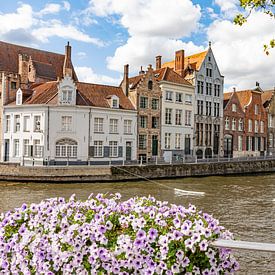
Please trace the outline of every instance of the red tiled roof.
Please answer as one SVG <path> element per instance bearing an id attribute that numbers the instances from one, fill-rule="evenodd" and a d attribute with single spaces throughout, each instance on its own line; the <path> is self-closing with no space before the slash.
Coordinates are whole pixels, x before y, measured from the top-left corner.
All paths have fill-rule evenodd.
<path id="1" fill-rule="evenodd" d="M 40 77 L 47 78 L 50 80 L 56 80 L 57 78 L 53 65 L 48 63 L 44 63 L 36 61 L 33 61 L 33 64 L 36 71 L 36 76 Z"/>
<path id="2" fill-rule="evenodd" d="M 35 49 L 18 45 L 16 45 L 0 41 L 0 71 L 12 72 L 13 73 L 18 73 L 18 64 L 19 54 L 26 54 L 32 58 L 32 60 L 38 64 L 37 62 L 51 65 L 52 67 L 50 74 L 52 77 L 54 72 L 56 77 L 63 78 L 63 68 L 65 56 L 64 54 L 59 54 L 42 50 Z M 42 68 L 40 63 L 40 68 L 38 68 L 40 76 L 47 77 L 49 74 L 49 66 L 43 67 Z M 74 71 L 73 73 L 74 79 L 77 80 L 77 77 Z"/>
<path id="3" fill-rule="evenodd" d="M 228 93 L 224 93 L 223 106 L 223 108 L 225 108 L 231 97 L 233 93 L 234 92 L 226 92 Z"/>
<path id="4" fill-rule="evenodd" d="M 267 103 L 271 100 L 273 95 L 274 95 L 274 90 L 270 90 L 268 91 L 264 91 L 261 96 L 263 104 Z"/>
<path id="5" fill-rule="evenodd" d="M 236 91 L 238 97 L 242 108 L 244 109 L 250 102 L 252 97 L 252 90 L 245 90 L 241 91 Z"/>
<path id="6" fill-rule="evenodd" d="M 134 89 L 136 87 L 143 77 L 143 74 L 129 78 L 129 87 L 130 89 Z"/>
<path id="7" fill-rule="evenodd" d="M 111 108 L 108 100 L 112 95 L 116 95 L 119 99 L 120 107 L 122 109 L 134 110 L 134 107 L 130 101 L 123 92 L 122 88 L 118 87 L 104 85 L 76 82 L 77 90 L 76 103 L 77 105 L 92 106 L 98 107 Z M 54 81 L 52 82 L 47 82 L 33 88 L 34 91 L 32 96 L 24 104 L 45 104 L 56 105 L 57 103 L 58 81 Z"/>

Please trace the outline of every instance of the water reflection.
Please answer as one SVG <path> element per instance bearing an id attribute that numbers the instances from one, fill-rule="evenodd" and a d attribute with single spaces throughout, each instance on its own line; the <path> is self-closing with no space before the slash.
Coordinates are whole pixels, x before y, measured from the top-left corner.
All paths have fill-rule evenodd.
<path id="1" fill-rule="evenodd" d="M 157 181 L 161 184 L 157 184 L 150 182 L 98 183 L 61 184 L 19 183 L 0 183 L 0 212 L 6 211 L 13 208 L 21 206 L 23 202 L 31 203 L 40 201 L 45 198 L 61 196 L 68 198 L 75 193 L 79 199 L 86 199 L 92 193 L 120 192 L 124 199 L 137 195 L 140 196 L 146 196 L 150 194 L 160 200 L 166 200 L 172 203 L 181 204 L 186 206 L 190 203 L 195 204 L 197 208 L 212 214 L 221 221 L 219 222 L 233 232 L 237 239 L 250 241 L 269 242 L 275 243 L 275 228 L 274 224 L 275 218 L 275 204 L 273 201 L 275 198 L 275 174 L 270 175 L 252 176 L 216 177 L 192 178 Z M 275 254 L 258 252 L 240 251 L 236 251 L 235 253 L 239 259 L 242 269 L 239 274 L 275 274 Z M 179 195 L 173 188 L 201 192 L 205 192 L 204 196 Z"/>

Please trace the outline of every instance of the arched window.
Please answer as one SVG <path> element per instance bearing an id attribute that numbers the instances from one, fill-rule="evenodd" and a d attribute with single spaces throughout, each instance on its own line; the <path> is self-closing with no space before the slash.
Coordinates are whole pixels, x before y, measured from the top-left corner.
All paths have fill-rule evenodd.
<path id="1" fill-rule="evenodd" d="M 269 135 L 269 148 L 273 148 L 273 141 L 274 143 L 273 139 L 274 141 L 273 135 L 271 132 Z"/>
<path id="2" fill-rule="evenodd" d="M 74 140 L 67 138 L 63 138 L 65 139 L 58 140 L 56 143 L 56 157 L 65 157 L 76 158 L 77 156 L 77 142 Z"/>
<path id="3" fill-rule="evenodd" d="M 153 89 L 153 82 L 154 81 L 150 80 L 148 82 L 148 89 L 151 90 Z"/>
<path id="4" fill-rule="evenodd" d="M 22 90 L 20 89 L 18 89 L 16 93 L 16 105 L 22 105 Z"/>

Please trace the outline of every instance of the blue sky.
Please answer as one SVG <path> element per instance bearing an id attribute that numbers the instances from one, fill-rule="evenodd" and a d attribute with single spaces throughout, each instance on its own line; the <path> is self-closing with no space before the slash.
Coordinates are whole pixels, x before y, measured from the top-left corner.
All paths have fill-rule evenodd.
<path id="1" fill-rule="evenodd" d="M 263 51 L 263 43 L 274 37 L 275 31 L 275 23 L 258 12 L 253 13 L 247 24 L 241 28 L 234 25 L 231 20 L 238 11 L 238 0 L 94 0 L 38 1 L 32 0 L 23 0 L 19 1 L 4 1 L 1 6 L 0 15 L 0 40 L 29 46 L 51 51 L 63 53 L 65 45 L 69 40 L 73 48 L 73 63 L 82 81 L 112 84 L 118 84 L 121 78 L 123 65 L 129 62 L 131 74 L 135 74 L 141 65 L 145 67 L 150 63 L 154 64 L 155 55 L 163 55 L 163 61 L 173 60 L 174 52 L 179 49 L 184 49 L 187 55 L 203 50 L 208 46 L 208 40 L 212 41 L 212 47 L 222 73 L 225 77 L 226 88 L 230 90 L 233 86 L 239 88 L 253 88 L 257 80 L 263 87 L 272 88 L 275 84 L 275 61 L 274 57 L 266 57 Z"/>

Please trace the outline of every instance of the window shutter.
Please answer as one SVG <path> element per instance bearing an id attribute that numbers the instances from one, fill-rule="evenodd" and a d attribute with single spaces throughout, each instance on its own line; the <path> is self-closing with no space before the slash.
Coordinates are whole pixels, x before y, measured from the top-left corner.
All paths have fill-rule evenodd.
<path id="1" fill-rule="evenodd" d="M 94 157 L 94 153 L 95 149 L 94 151 L 94 146 L 90 146 L 89 149 L 89 155 L 90 157 Z"/>
<path id="2" fill-rule="evenodd" d="M 109 157 L 109 146 L 104 146 L 104 157 Z"/>
<path id="3" fill-rule="evenodd" d="M 119 146 L 118 151 L 118 157 L 123 157 L 123 147 L 121 146 Z"/>
<path id="4" fill-rule="evenodd" d="M 248 151 L 249 147 L 249 137 L 247 135 L 246 140 L 246 151 Z"/>
<path id="5" fill-rule="evenodd" d="M 255 137 L 252 137 L 252 151 L 255 151 Z"/>

